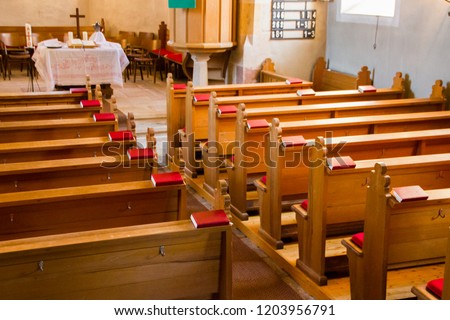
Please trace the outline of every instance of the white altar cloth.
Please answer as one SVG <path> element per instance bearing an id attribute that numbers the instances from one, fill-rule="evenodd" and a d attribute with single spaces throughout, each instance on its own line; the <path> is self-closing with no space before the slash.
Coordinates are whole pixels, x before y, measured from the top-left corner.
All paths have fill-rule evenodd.
<path id="1" fill-rule="evenodd" d="M 47 91 L 53 91 L 56 86 L 86 85 L 86 75 L 90 76 L 91 85 L 102 84 L 111 84 L 112 87 L 115 86 L 123 87 L 123 78 L 122 73 L 129 63 L 129 61 L 120 45 L 116 43 L 106 42 L 101 43 L 99 47 L 86 49 L 78 48 L 77 49 L 69 48 L 64 44 L 61 48 L 50 48 L 41 43 L 37 48 L 32 58 L 39 74 L 44 81 Z"/>

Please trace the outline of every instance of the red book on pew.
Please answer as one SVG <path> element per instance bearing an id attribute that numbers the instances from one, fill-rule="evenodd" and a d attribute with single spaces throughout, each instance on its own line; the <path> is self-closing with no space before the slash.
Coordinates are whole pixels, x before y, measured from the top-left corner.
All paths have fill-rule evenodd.
<path id="1" fill-rule="evenodd" d="M 306 145 L 307 142 L 302 135 L 297 135 L 299 136 L 290 136 L 282 137 L 282 143 L 283 147 L 290 147 L 301 146 Z"/>
<path id="2" fill-rule="evenodd" d="M 269 127 L 269 123 L 264 119 L 257 119 L 255 120 L 248 120 L 247 123 L 247 128 L 250 129 L 267 128 Z"/>
<path id="3" fill-rule="evenodd" d="M 106 121 L 114 121 L 116 120 L 115 115 L 114 113 L 97 113 L 93 115 L 93 118 L 95 122 Z"/>
<path id="4" fill-rule="evenodd" d="M 376 92 L 377 91 L 376 87 L 375 87 L 371 85 L 362 85 L 358 86 L 358 91 L 362 93 L 372 92 Z"/>
<path id="5" fill-rule="evenodd" d="M 217 111 L 219 115 L 224 114 L 232 114 L 237 112 L 237 107 L 234 105 L 221 105 L 223 106 L 218 106 L 218 111 Z"/>
<path id="6" fill-rule="evenodd" d="M 444 278 L 438 278 L 428 282 L 426 286 L 426 289 L 435 295 L 440 298 L 442 298 L 443 287 L 444 283 Z"/>
<path id="7" fill-rule="evenodd" d="M 100 101 L 98 100 L 81 100 L 80 103 L 81 107 L 97 107 L 101 106 Z"/>
<path id="8" fill-rule="evenodd" d="M 191 214 L 190 218 L 195 228 L 203 228 L 208 227 L 225 225 L 229 225 L 230 221 L 226 213 L 222 210 L 209 210 L 211 211 L 195 212 Z"/>
<path id="9" fill-rule="evenodd" d="M 303 80 L 298 78 L 288 78 L 290 79 L 286 79 L 286 84 L 299 84 L 303 83 Z"/>
<path id="10" fill-rule="evenodd" d="M 109 132 L 109 139 L 112 141 L 119 141 L 130 140 L 134 140 L 134 137 L 132 131 L 112 131 L 114 132 Z"/>
<path id="11" fill-rule="evenodd" d="M 198 94 L 194 95 L 194 102 L 207 101 L 209 101 L 210 94 L 208 93 L 204 94 Z"/>
<path id="12" fill-rule="evenodd" d="M 163 186 L 180 184 L 184 183 L 184 181 L 180 173 L 178 172 L 169 172 L 165 173 L 151 174 L 151 179 L 155 187 L 156 186 Z"/>
<path id="13" fill-rule="evenodd" d="M 350 156 L 341 156 L 343 157 L 339 157 L 327 158 L 327 166 L 332 170 L 344 169 L 351 168 L 355 168 L 356 166 L 355 162 L 353 160 Z"/>
<path id="14" fill-rule="evenodd" d="M 70 88 L 69 91 L 71 93 L 87 93 L 87 88 Z"/>
<path id="15" fill-rule="evenodd" d="M 310 89 L 305 89 L 297 90 L 297 95 L 300 96 L 314 96 L 316 94 L 314 90 L 309 88 Z"/>
<path id="16" fill-rule="evenodd" d="M 153 155 L 153 150 L 149 148 L 131 148 L 127 150 L 127 153 L 128 157 L 130 160 L 141 159 L 153 158 L 154 154 Z"/>
<path id="17" fill-rule="evenodd" d="M 181 90 L 186 89 L 187 85 L 186 87 L 186 84 L 173 84 L 174 91 L 175 90 Z"/>
<path id="18" fill-rule="evenodd" d="M 412 185 L 414 186 L 409 186 L 397 187 L 392 189 L 391 194 L 396 198 L 398 202 L 406 202 L 411 201 L 424 200 L 428 199 L 428 194 L 418 185 Z"/>

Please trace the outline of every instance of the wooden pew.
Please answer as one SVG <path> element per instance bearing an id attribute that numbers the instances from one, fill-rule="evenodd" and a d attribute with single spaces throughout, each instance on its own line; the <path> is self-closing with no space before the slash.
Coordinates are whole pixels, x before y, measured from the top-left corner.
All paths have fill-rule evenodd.
<path id="1" fill-rule="evenodd" d="M 100 230 L 79 232 L 20 239 L 0 242 L 0 299 L 124 299 L 154 300 L 161 299 L 232 299 L 231 240 L 231 226 L 195 229 L 189 220 L 183 220 Z"/>
<path id="2" fill-rule="evenodd" d="M 178 166 L 178 159 L 170 161 L 172 157 L 176 157 L 176 153 L 175 149 L 180 146 L 179 130 L 184 129 L 183 135 L 194 131 L 199 134 L 200 139 L 202 137 L 206 138 L 205 122 L 207 117 L 207 109 L 208 101 L 193 103 L 194 95 L 210 94 L 212 92 L 216 92 L 217 96 L 238 96 L 264 94 L 287 93 L 295 92 L 299 89 L 312 87 L 312 82 L 297 83 L 289 85 L 285 81 L 273 83 L 259 83 L 241 84 L 219 85 L 212 85 L 194 88 L 192 82 L 188 82 L 186 87 L 182 86 L 175 90 L 172 75 L 170 72 L 166 80 L 166 85 L 168 136 L 169 145 L 168 154 L 169 159 L 168 164 L 172 163 Z M 204 118 L 204 120 L 199 120 L 196 118 Z M 203 128 L 199 132 L 199 128 Z"/>
<path id="3" fill-rule="evenodd" d="M 314 67 L 313 74 L 313 89 L 316 91 L 343 90 L 352 89 L 357 89 L 359 85 L 372 85 L 371 73 L 367 66 L 363 66 L 357 75 L 353 75 L 329 69 L 325 60 L 323 57 L 319 57 Z M 284 81 L 290 78 L 289 76 L 283 75 L 276 73 L 273 61 L 269 58 L 264 60 L 260 74 L 260 82 Z"/>
<path id="4" fill-rule="evenodd" d="M 102 112 L 102 106 L 97 107 L 81 108 L 79 104 L 67 104 L 65 105 L 57 105 L 43 106 L 39 105 L 31 106 L 20 106 L 4 107 L 0 108 L 0 122 L 11 121 L 42 120 L 49 119 L 59 119 L 86 118 L 91 118 L 94 114 Z"/>
<path id="5" fill-rule="evenodd" d="M 128 149 L 136 146 L 136 140 L 126 141 L 112 141 L 106 136 L 101 137 L 79 138 L 35 141 L 31 143 L 28 141 L 7 143 L 0 143 L 0 163 L 4 164 L 7 163 L 33 161 L 90 157 L 125 154 Z"/>
<path id="6" fill-rule="evenodd" d="M 270 129 L 269 143 L 264 144 L 265 154 L 269 156 L 265 162 L 266 170 L 265 183 L 259 179 L 254 181 L 258 194 L 258 206 L 260 218 L 260 232 L 263 238 L 276 248 L 282 248 L 284 244 L 282 238 L 288 238 L 288 234 L 283 228 L 282 218 L 285 207 L 286 198 L 298 202 L 302 199 L 308 198 L 309 178 L 309 166 L 320 160 L 311 157 L 312 148 L 327 147 L 327 157 L 350 156 L 354 160 L 361 160 L 387 158 L 429 154 L 446 153 L 450 152 L 450 129 L 424 130 L 379 134 L 324 138 L 318 137 L 316 141 L 308 140 L 305 146 L 286 146 L 283 141 L 288 141 L 290 137 L 283 137 L 278 123 L 273 123 Z"/>
<path id="7" fill-rule="evenodd" d="M 388 269 L 401 268 L 444 262 L 447 248 L 450 219 L 443 214 L 450 208 L 450 188 L 440 189 L 429 189 L 426 183 L 416 180 L 416 184 L 420 184 L 429 196 L 428 200 L 412 201 L 399 203 L 390 193 L 392 185 L 390 179 L 391 168 L 389 164 L 377 163 L 371 173 L 366 203 L 363 247 L 359 247 L 349 239 L 344 239 L 342 243 L 347 249 L 347 255 L 349 260 L 351 299 L 386 299 L 387 279 Z M 412 184 L 402 183 L 396 186 L 406 186 Z"/>
<path id="8" fill-rule="evenodd" d="M 361 67 L 360 71 L 355 75 L 349 74 L 334 70 L 328 68 L 328 65 L 323 57 L 319 57 L 316 62 L 313 72 L 313 89 L 317 91 L 339 90 L 352 89 L 357 89 L 361 85 L 370 85 L 374 82 L 371 78 L 371 73 L 366 66 Z"/>
<path id="9" fill-rule="evenodd" d="M 109 132 L 118 130 L 118 121 L 106 121 L 96 122 L 92 119 L 84 118 L 79 119 L 64 119 L 42 120 L 14 121 L 4 122 L 0 122 L 0 143 L 10 142 L 31 141 L 37 141 L 53 139 L 60 139 L 77 138 L 103 136 L 108 136 Z"/>
<path id="10" fill-rule="evenodd" d="M 272 94 L 264 94 L 240 96 L 232 96 L 222 97 L 216 96 L 210 97 L 210 101 L 202 101 L 193 104 L 192 109 L 186 106 L 186 110 L 190 110 L 195 109 L 195 113 L 191 117 L 186 116 L 186 129 L 180 132 L 180 138 L 183 144 L 182 148 L 183 157 L 186 164 L 186 174 L 194 179 L 202 167 L 201 161 L 197 161 L 195 156 L 196 148 L 199 140 L 205 142 L 208 137 L 208 105 L 220 106 L 227 105 L 233 105 L 237 106 L 241 103 L 245 104 L 247 109 L 265 107 L 273 108 L 283 106 L 307 105 L 312 104 L 374 100 L 399 99 L 403 97 L 403 79 L 401 73 L 397 73 L 393 80 L 393 84 L 392 88 L 377 89 L 377 92 L 370 92 L 362 93 L 357 90 L 342 90 L 318 92 L 312 96 L 300 96 L 296 93 Z M 191 101 L 190 97 L 186 96 L 186 101 Z"/>
<path id="11" fill-rule="evenodd" d="M 129 160 L 127 155 L 87 157 L 80 158 L 48 160 L 25 162 L 7 163 L 0 166 L 0 193 L 29 191 L 33 190 L 79 186 L 94 184 L 106 184 L 126 181 L 141 180 L 146 180 L 150 179 L 151 174 L 156 172 L 156 166 L 153 162 L 153 158 L 134 160 Z"/>
<path id="12" fill-rule="evenodd" d="M 442 293 L 442 296 L 439 296 L 427 289 L 428 283 L 424 284 L 416 285 L 412 287 L 411 292 L 420 300 L 450 300 L 450 281 L 444 281 Z M 446 255 L 444 273 L 442 279 L 450 279 L 450 229 L 449 227 Z M 431 279 L 430 281 L 436 280 L 438 279 Z"/>
<path id="13" fill-rule="evenodd" d="M 4 240 L 71 232 L 151 223 L 165 221 L 187 219 L 186 208 L 186 188 L 184 183 L 175 185 L 155 187 L 150 180 L 88 185 L 5 193 L 0 194 L 0 218 L 2 222 L 0 229 L 0 239 Z"/>
<path id="14" fill-rule="evenodd" d="M 269 122 L 275 117 L 282 121 L 305 120 L 370 115 L 434 111 L 441 111 L 445 109 L 445 100 L 443 96 L 427 98 L 383 100 L 377 101 L 345 102 L 329 104 L 325 104 L 307 105 L 300 108 L 293 106 L 273 108 L 253 108 L 246 111 L 247 121 L 255 119 L 264 119 Z M 213 146 L 219 148 L 212 151 L 207 147 L 203 148 L 203 153 L 202 160 L 211 157 L 218 159 L 228 156 L 235 142 L 236 120 L 236 113 L 231 113 L 221 114 L 218 105 L 213 104 L 210 106 L 209 119 L 209 123 L 208 146 Z M 211 194 L 219 176 L 219 172 L 220 168 L 216 166 L 204 166 L 204 188 Z"/>
<path id="15" fill-rule="evenodd" d="M 435 111 L 433 112 L 386 115 L 325 119 L 285 122 L 281 123 L 280 127 L 286 135 L 301 135 L 308 140 L 324 134 L 331 131 L 334 136 L 339 136 L 384 133 L 448 128 L 449 111 Z M 247 210 L 248 206 L 246 194 L 247 186 L 251 176 L 261 176 L 265 174 L 266 167 L 261 159 L 265 158 L 262 146 L 265 138 L 269 131 L 269 123 L 265 128 L 249 129 L 245 116 L 245 108 L 242 104 L 238 109 L 236 132 L 236 146 L 234 150 L 234 165 L 229 163 L 227 169 L 230 188 L 230 194 L 232 203 L 231 208 L 232 212 L 242 220 L 248 219 Z"/>
<path id="16" fill-rule="evenodd" d="M 364 209 L 366 205 L 366 189 L 370 179 L 369 174 L 375 163 L 381 160 L 390 167 L 393 187 L 420 183 L 426 189 L 444 188 L 450 185 L 449 177 L 450 171 L 450 153 L 376 159 L 372 159 L 355 161 L 357 168 L 341 170 L 329 170 L 326 164 L 326 148 L 319 146 L 312 149 L 310 160 L 312 164 L 309 169 L 308 204 L 306 210 L 298 204 L 291 207 L 296 214 L 298 227 L 299 257 L 296 265 L 319 285 L 325 285 L 327 281 L 327 275 L 334 271 L 347 271 L 346 260 L 339 256 L 327 257 L 325 248 L 327 236 L 343 235 L 362 231 L 364 220 Z"/>
<path id="17" fill-rule="evenodd" d="M 81 100 L 88 98 L 87 93 L 71 93 L 68 91 L 55 91 L 53 92 L 38 92 L 16 93 L 0 93 L 0 107 L 13 106 L 19 106 L 17 105 L 26 106 L 38 105 L 67 104 L 79 104 Z"/>

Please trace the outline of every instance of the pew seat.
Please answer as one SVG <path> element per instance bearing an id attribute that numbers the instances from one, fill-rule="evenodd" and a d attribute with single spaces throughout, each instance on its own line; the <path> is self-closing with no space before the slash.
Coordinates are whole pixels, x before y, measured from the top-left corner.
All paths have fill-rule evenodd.
<path id="1" fill-rule="evenodd" d="M 88 97 L 87 93 L 70 93 L 70 91 L 56 91 L 52 92 L 37 92 L 15 93 L 0 93 L 0 107 L 21 105 L 22 106 L 42 105 L 61 104 L 79 104 L 81 100 L 89 98 Z"/>

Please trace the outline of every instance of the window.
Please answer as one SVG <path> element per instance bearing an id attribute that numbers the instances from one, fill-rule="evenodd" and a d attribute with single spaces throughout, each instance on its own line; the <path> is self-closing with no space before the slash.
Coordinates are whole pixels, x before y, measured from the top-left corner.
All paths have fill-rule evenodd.
<path id="1" fill-rule="evenodd" d="M 395 11 L 395 0 L 341 0 L 341 13 L 346 14 L 353 14 L 368 15 L 386 17 L 394 17 Z"/>

